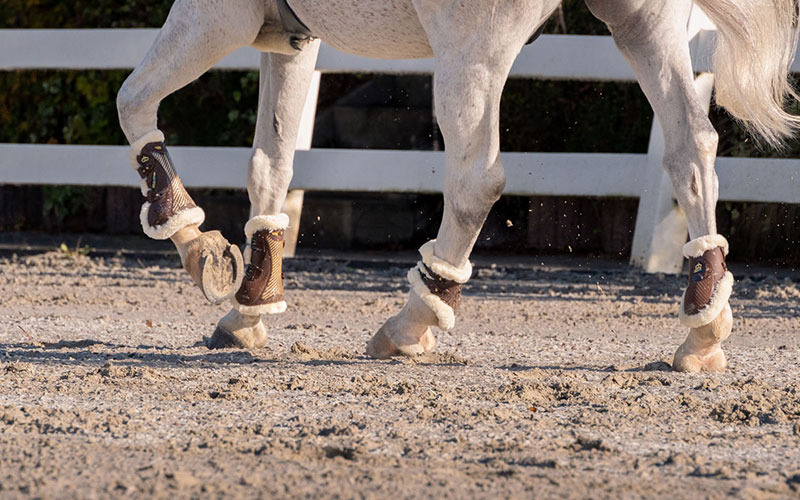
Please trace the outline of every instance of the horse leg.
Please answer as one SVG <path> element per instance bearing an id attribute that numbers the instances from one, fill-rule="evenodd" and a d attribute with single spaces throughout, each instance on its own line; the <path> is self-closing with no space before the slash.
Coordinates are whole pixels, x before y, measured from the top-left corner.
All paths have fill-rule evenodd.
<path id="1" fill-rule="evenodd" d="M 252 207 L 251 218 L 244 228 L 249 243 L 244 255 L 247 268 L 243 282 L 232 300 L 233 308 L 220 322 L 208 344 L 210 348 L 236 347 L 253 348 L 262 347 L 267 341 L 266 329 L 261 319 L 262 315 L 285 312 L 281 266 L 283 254 L 283 235 L 289 223 L 289 217 L 281 212 L 293 173 L 293 161 L 302 113 L 318 54 L 319 42 L 310 42 L 294 55 L 262 54 L 259 105 L 253 152 L 250 160 L 247 187 Z"/>
<path id="2" fill-rule="evenodd" d="M 236 0 L 229 2 L 204 2 L 200 0 L 178 0 L 173 6 L 163 28 L 145 58 L 123 84 L 117 98 L 119 117 L 122 128 L 131 145 L 130 161 L 142 178 L 141 191 L 147 199 L 141 210 L 141 221 L 144 232 L 153 239 L 171 239 L 179 252 L 183 265 L 210 301 L 217 303 L 224 301 L 234 293 L 243 273 L 242 257 L 238 247 L 228 243 L 218 231 L 203 233 L 197 228 L 204 221 L 204 213 L 194 202 L 183 187 L 164 144 L 164 135 L 156 126 L 158 105 L 164 98 L 197 78 L 223 57 L 241 47 L 253 43 L 264 23 L 265 11 L 262 3 L 254 0 Z"/>
<path id="3" fill-rule="evenodd" d="M 502 90 L 512 63 L 542 14 L 523 2 L 504 2 L 491 9 L 469 2 L 435 2 L 420 0 L 415 6 L 428 34 L 435 56 L 434 93 L 437 117 L 444 137 L 446 167 L 444 193 L 445 209 L 437 238 L 423 245 L 420 251 L 422 259 L 407 275 L 411 286 L 408 302 L 402 310 L 383 325 L 367 345 L 367 353 L 377 359 L 398 355 L 416 355 L 433 349 L 435 341 L 431 331 L 432 325 L 444 330 L 452 328 L 460 300 L 461 287 L 470 277 L 472 268 L 468 258 L 489 210 L 504 190 L 505 178 L 499 155 L 499 107 Z"/>
<path id="4" fill-rule="evenodd" d="M 684 256 L 690 260 L 690 281 L 680 306 L 680 321 L 690 329 L 687 339 L 677 350 L 673 364 L 675 371 L 723 371 L 727 360 L 719 344 L 731 334 L 732 316 L 728 302 L 734 278 L 724 265 L 729 243 L 716 231 L 715 208 L 718 197 L 718 181 L 714 168 L 718 137 L 694 89 L 686 26 L 691 6 L 691 1 L 633 2 L 642 4 L 621 16 L 619 3 L 597 0 L 588 2 L 590 9 L 609 25 L 617 45 L 629 61 L 663 128 L 665 141 L 664 167 L 669 174 L 677 200 L 687 217 L 690 239 L 683 249 Z"/>

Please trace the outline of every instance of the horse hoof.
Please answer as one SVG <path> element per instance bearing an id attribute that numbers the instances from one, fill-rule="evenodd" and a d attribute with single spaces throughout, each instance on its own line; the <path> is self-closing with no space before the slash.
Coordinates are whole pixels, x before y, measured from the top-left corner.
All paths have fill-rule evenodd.
<path id="1" fill-rule="evenodd" d="M 208 301 L 214 304 L 219 304 L 229 299 L 238 291 L 244 277 L 244 263 L 241 252 L 237 246 L 230 244 L 218 230 L 204 233 L 189 243 L 187 254 L 184 265 L 200 288 Z"/>
<path id="2" fill-rule="evenodd" d="M 732 327 L 732 313 L 729 305 L 726 305 L 719 315 L 710 323 L 701 327 L 691 329 L 685 341 L 676 351 L 673 362 L 674 371 L 695 373 L 704 372 L 723 372 L 727 365 L 726 357 L 721 347 L 721 342 L 730 335 Z"/>
<path id="3" fill-rule="evenodd" d="M 247 316 L 240 313 L 233 308 L 227 315 L 220 320 L 211 338 L 206 341 L 206 346 L 210 349 L 224 349 L 229 348 L 252 349 L 260 348 L 265 346 L 267 342 L 267 334 L 265 326 L 261 320 L 260 316 Z"/>
<path id="4" fill-rule="evenodd" d="M 430 328 L 427 328 L 425 332 L 420 339 L 416 342 L 398 344 L 385 332 L 386 324 L 373 337 L 367 345 L 366 354 L 371 357 L 378 359 L 387 359 L 396 356 L 407 356 L 411 357 L 423 354 L 431 351 L 435 348 L 436 342 L 435 338 Z"/>
<path id="5" fill-rule="evenodd" d="M 723 372 L 727 365 L 726 355 L 719 347 L 716 351 L 704 356 L 698 356 L 694 354 L 681 353 L 680 349 L 676 353 L 673 362 L 673 370 L 680 372 L 692 373 L 711 372 Z"/>
<path id="6" fill-rule="evenodd" d="M 210 349 L 216 349 L 239 348 L 241 347 L 234 336 L 230 333 L 219 327 L 217 327 L 213 333 L 212 337 L 206 340 L 206 346 Z"/>
<path id="7" fill-rule="evenodd" d="M 244 276 L 244 267 L 242 253 L 236 245 L 229 245 L 220 255 L 214 254 L 206 255 L 203 261 L 200 287 L 208 301 L 214 304 L 219 304 L 231 298 L 240 287 Z"/>

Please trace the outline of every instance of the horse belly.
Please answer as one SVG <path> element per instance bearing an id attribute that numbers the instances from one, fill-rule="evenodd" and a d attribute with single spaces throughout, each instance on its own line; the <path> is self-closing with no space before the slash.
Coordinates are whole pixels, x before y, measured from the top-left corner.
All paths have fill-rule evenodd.
<path id="1" fill-rule="evenodd" d="M 366 57 L 393 59 L 418 58 L 432 57 L 432 53 L 426 33 L 421 24 L 411 0 L 290 0 L 290 5 L 297 15 L 309 28 L 313 34 L 338 50 Z"/>

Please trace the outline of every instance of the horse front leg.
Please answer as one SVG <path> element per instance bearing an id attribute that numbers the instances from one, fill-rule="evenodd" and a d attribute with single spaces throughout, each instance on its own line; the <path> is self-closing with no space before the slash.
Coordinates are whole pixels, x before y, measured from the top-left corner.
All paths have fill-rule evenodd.
<path id="1" fill-rule="evenodd" d="M 609 24 L 616 43 L 633 67 L 642 88 L 662 125 L 665 141 L 664 167 L 670 177 L 678 203 L 686 215 L 691 240 L 683 247 L 684 256 L 691 262 L 689 282 L 680 305 L 680 322 L 689 329 L 689 334 L 674 356 L 673 368 L 678 371 L 723 371 L 727 361 L 720 344 L 732 333 L 732 315 L 729 301 L 734 279 L 724 263 L 729 248 L 726 239 L 717 233 L 715 211 L 718 195 L 718 181 L 714 167 L 718 137 L 696 93 L 689 52 L 686 27 L 691 1 L 659 2 L 644 5 L 634 14 L 603 19 Z M 600 0 L 587 2 L 596 14 L 604 11 L 603 7 L 613 5 L 617 10 L 620 5 Z"/>
<path id="2" fill-rule="evenodd" d="M 122 85 L 117 100 L 120 124 L 131 145 L 130 158 L 133 167 L 142 177 L 141 190 L 146 199 L 141 211 L 141 223 L 145 233 L 153 239 L 171 239 L 179 252 L 183 265 L 211 302 L 219 303 L 227 299 L 235 292 L 243 274 L 243 264 L 240 250 L 226 241 L 218 231 L 202 233 L 198 228 L 206 216 L 185 190 L 167 150 L 164 135 L 157 127 L 157 108 L 164 98 L 197 78 L 224 56 L 255 41 L 265 21 L 266 12 L 263 3 L 253 0 L 236 0 L 225 3 L 194 0 L 178 0 L 173 6 L 163 28 L 144 59 Z"/>
<path id="3" fill-rule="evenodd" d="M 535 10 L 519 2 L 510 2 L 491 10 L 469 2 L 427 2 L 421 0 L 417 8 L 428 32 L 436 58 L 434 84 L 436 112 L 445 142 L 445 158 L 444 215 L 437 237 L 420 248 L 421 261 L 406 274 L 411 286 L 407 304 L 398 314 L 387 321 L 368 343 L 367 353 L 377 359 L 398 355 L 417 355 L 433 349 L 436 343 L 430 327 L 448 330 L 453 327 L 460 302 L 462 285 L 470 279 L 472 267 L 468 259 L 481 228 L 492 206 L 504 190 L 505 177 L 499 154 L 499 108 L 502 89 L 514 59 L 538 20 Z"/>
<path id="4" fill-rule="evenodd" d="M 211 348 L 238 347 L 255 349 L 267 343 L 267 332 L 262 316 L 284 312 L 287 306 L 284 297 L 282 268 L 284 233 L 289 223 L 289 217 L 281 212 L 293 173 L 293 160 L 302 113 L 315 67 L 319 46 L 319 41 L 307 44 L 295 55 L 262 54 L 259 107 L 253 151 L 250 161 L 247 188 L 252 207 L 251 218 L 245 226 L 247 245 L 244 256 L 247 269 L 244 279 L 232 299 L 232 309 L 219 323 L 207 346 Z"/>

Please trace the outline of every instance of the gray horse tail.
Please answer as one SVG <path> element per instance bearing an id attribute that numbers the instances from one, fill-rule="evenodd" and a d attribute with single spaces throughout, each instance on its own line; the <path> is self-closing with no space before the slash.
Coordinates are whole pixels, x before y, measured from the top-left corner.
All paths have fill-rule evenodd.
<path id="1" fill-rule="evenodd" d="M 788 75 L 797 45 L 798 0 L 696 0 L 719 29 L 713 59 L 713 65 L 716 78 L 716 102 L 730 112 L 746 130 L 774 147 L 781 149 L 800 127 L 800 118 L 785 111 L 785 105 L 790 98 L 798 99 L 798 95 L 788 80 Z"/>

